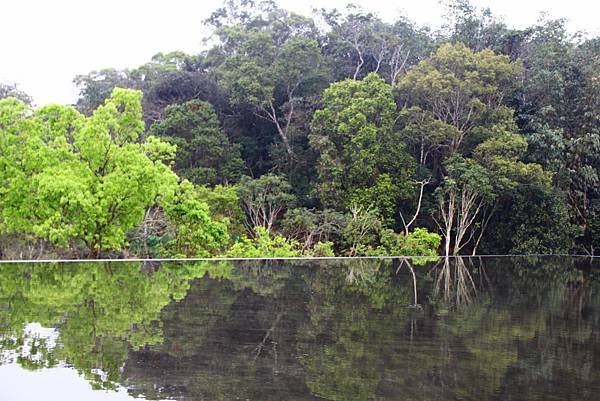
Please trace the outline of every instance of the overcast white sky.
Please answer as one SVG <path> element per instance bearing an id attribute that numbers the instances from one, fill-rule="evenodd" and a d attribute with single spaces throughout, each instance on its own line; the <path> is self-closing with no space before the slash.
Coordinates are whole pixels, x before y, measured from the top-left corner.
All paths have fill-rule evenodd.
<path id="1" fill-rule="evenodd" d="M 77 95 L 72 82 L 73 76 L 108 67 L 123 68 L 137 66 L 149 60 L 155 53 L 179 50 L 195 53 L 201 50 L 201 40 L 205 33 L 200 22 L 221 4 L 221 0 L 101 0 L 0 0 L 0 82 L 18 84 L 20 88 L 34 97 L 35 103 L 39 105 L 51 102 L 72 103 Z M 537 21 L 540 11 L 547 11 L 551 17 L 563 17 L 569 19 L 571 31 L 583 30 L 595 35 L 600 35 L 600 0 L 472 0 L 474 4 L 491 8 L 497 15 L 503 16 L 510 25 L 522 28 Z M 384 20 L 391 20 L 401 13 L 422 24 L 438 27 L 442 20 L 442 8 L 437 0 L 356 0 L 352 2 L 379 14 Z M 299 12 L 308 13 L 312 6 L 343 8 L 348 0 L 279 0 L 281 6 Z"/>

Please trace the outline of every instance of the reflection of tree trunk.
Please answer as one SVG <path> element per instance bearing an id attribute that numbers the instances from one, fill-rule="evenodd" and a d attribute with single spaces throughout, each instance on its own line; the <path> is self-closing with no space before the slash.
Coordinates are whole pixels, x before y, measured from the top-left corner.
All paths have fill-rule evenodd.
<path id="1" fill-rule="evenodd" d="M 413 305 L 416 306 L 420 304 L 418 304 L 417 289 L 417 284 L 416 275 L 413 268 L 408 259 L 409 258 L 401 258 L 401 263 L 399 267 L 398 266 L 398 270 L 405 264 L 406 264 L 410 271 L 412 275 L 413 281 L 413 298 L 414 302 Z"/>
<path id="2" fill-rule="evenodd" d="M 434 294 L 439 295 L 441 291 L 445 302 L 450 302 L 454 295 L 455 305 L 459 306 L 471 303 L 473 293 L 476 297 L 477 291 L 477 287 L 470 272 L 465 263 L 464 258 L 460 257 L 453 258 L 454 264 L 454 273 L 451 264 L 451 257 L 446 257 L 435 283 Z M 443 292 L 442 290 L 443 283 Z"/>
<path id="3" fill-rule="evenodd" d="M 414 305 L 418 305 L 417 290 L 416 276 L 414 270 L 412 266 L 408 261 L 409 260 L 405 260 L 405 261 L 411 272 L 413 278 L 413 282 L 414 300 Z"/>
<path id="4" fill-rule="evenodd" d="M 455 259 L 456 265 L 456 301 L 457 305 L 468 304 L 472 301 L 471 294 L 471 290 L 476 293 L 476 286 L 472 277 L 469 271 L 464 262 L 464 259 L 459 257 Z"/>
<path id="5" fill-rule="evenodd" d="M 271 336 L 277 325 L 281 319 L 282 315 L 283 317 L 283 312 L 279 312 L 276 317 L 272 325 L 267 331 L 261 342 L 258 344 L 254 351 L 255 352 L 254 363 L 257 360 L 266 344 L 268 340 Z M 273 344 L 275 344 L 274 341 Z"/>
<path id="6" fill-rule="evenodd" d="M 450 286 L 450 260 L 448 256 L 446 256 L 443 263 L 442 268 L 438 276 L 434 290 L 434 294 L 438 296 L 442 282 L 444 283 L 444 290 L 443 292 L 444 300 L 447 301 L 449 300 Z"/>
<path id="7" fill-rule="evenodd" d="M 365 260 L 359 259 L 349 265 L 348 272 L 346 276 L 346 282 L 349 284 L 355 284 L 358 282 L 372 284 L 376 281 L 375 277 L 379 269 L 379 265 L 371 260 Z"/>
<path id="8" fill-rule="evenodd" d="M 140 267 L 140 271 L 148 274 L 157 272 L 160 268 L 163 262 L 151 260 L 146 260 L 141 263 Z"/>

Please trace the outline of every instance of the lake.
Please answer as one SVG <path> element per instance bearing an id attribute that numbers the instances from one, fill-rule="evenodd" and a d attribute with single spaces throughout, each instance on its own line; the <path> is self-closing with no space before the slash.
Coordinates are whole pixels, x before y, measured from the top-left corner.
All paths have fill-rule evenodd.
<path id="1" fill-rule="evenodd" d="M 248 400 L 252 401 L 311 400 L 386 400 L 598 400 L 600 395 L 600 260 L 580 257 L 486 257 L 431 260 L 371 259 L 175 262 L 115 262 L 0 264 L 0 400 Z"/>

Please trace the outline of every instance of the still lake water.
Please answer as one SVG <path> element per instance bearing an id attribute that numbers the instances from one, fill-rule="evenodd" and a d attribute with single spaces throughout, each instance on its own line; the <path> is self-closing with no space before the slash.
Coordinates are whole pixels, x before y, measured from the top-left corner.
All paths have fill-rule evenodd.
<path id="1" fill-rule="evenodd" d="M 454 258 L 421 264 L 413 262 L 419 307 L 415 307 L 413 277 L 401 260 L 328 260 L 212 262 L 181 263 L 133 262 L 0 265 L 0 400 L 123 400 L 140 399 L 288 401 L 303 400 L 385 401 L 398 400 L 600 400 L 600 260 L 560 257 Z"/>

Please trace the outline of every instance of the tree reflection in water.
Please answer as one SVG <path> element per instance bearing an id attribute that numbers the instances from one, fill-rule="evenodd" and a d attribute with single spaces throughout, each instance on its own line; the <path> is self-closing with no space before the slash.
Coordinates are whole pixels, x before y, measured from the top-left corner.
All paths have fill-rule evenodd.
<path id="1" fill-rule="evenodd" d="M 435 278 L 435 285 L 433 293 L 433 297 L 441 297 L 445 303 L 454 302 L 455 306 L 459 306 L 471 303 L 477 294 L 477 286 L 470 271 L 465 262 L 465 258 L 461 257 L 444 257 L 438 263 L 432 271 Z M 474 258 L 468 258 L 469 267 L 474 268 Z M 478 258 L 479 268 L 483 270 L 483 265 Z"/>
<path id="2" fill-rule="evenodd" d="M 600 385 L 600 271 L 598 263 L 580 258 L 525 258 L 504 259 L 452 258 L 425 263 L 416 259 L 308 260 L 231 263 L 145 264 L 133 263 L 42 265 L 17 265 L 0 269 L 0 347 L 4 356 L 0 364 L 18 364 L 28 369 L 52 368 L 58 364 L 70 365 L 95 387 L 108 389 L 123 385 L 134 395 L 147 398 L 276 400 L 434 400 L 565 399 L 594 400 Z M 419 301 L 421 308 L 411 307 Z"/>
<path id="3" fill-rule="evenodd" d="M 32 370 L 56 366 L 60 362 L 73 366 L 97 388 L 115 388 L 115 383 L 119 382 L 122 367 L 130 351 L 135 351 L 145 346 L 163 342 L 162 324 L 159 313 L 166 305 L 184 298 L 190 286 L 190 280 L 209 274 L 220 276 L 229 274 L 222 264 L 184 265 L 167 264 L 108 262 L 104 263 L 32 264 L 19 264 L 0 269 L 0 299 L 4 306 L 0 311 L 0 345 L 6 359 L 15 360 L 24 368 Z M 31 323 L 36 323 L 51 330 L 29 330 Z M 58 338 L 50 343 L 43 337 L 49 333 L 56 333 Z"/>

